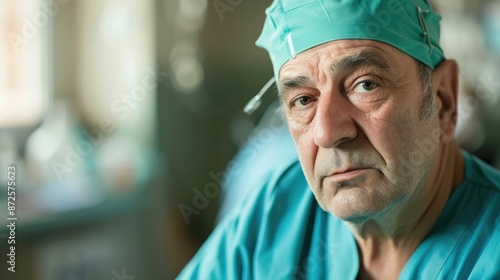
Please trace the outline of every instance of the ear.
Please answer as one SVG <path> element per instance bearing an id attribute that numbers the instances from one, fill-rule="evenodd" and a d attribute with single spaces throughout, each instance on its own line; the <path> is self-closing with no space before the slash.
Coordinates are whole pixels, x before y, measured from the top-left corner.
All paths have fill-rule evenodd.
<path id="1" fill-rule="evenodd" d="M 454 60 L 445 60 L 439 64 L 437 68 L 433 72 L 432 79 L 433 77 L 433 91 L 436 95 L 436 105 L 439 113 L 440 129 L 440 141 L 444 143 L 450 142 L 453 139 L 457 121 L 458 81 L 458 63 Z"/>

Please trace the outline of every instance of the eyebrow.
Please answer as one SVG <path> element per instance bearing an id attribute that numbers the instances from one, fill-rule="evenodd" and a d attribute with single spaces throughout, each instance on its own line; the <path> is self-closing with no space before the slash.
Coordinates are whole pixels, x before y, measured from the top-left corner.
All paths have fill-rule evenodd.
<path id="1" fill-rule="evenodd" d="M 304 76 L 298 76 L 293 78 L 284 80 L 279 84 L 278 89 L 280 98 L 283 99 L 286 94 L 286 93 L 295 88 L 296 88 L 308 86 L 314 85 L 313 84 L 312 80 L 308 77 Z"/>
<path id="2" fill-rule="evenodd" d="M 330 66 L 330 74 L 335 77 L 341 73 L 347 72 L 360 67 L 374 67 L 383 70 L 389 70 L 390 66 L 389 63 L 385 57 L 381 55 L 379 51 L 368 49 L 369 50 L 364 50 L 356 54 L 344 57 Z M 283 99 L 289 91 L 295 88 L 310 86 L 314 85 L 312 79 L 306 76 L 299 76 L 289 79 L 285 79 L 279 83 L 278 89 L 280 98 Z"/>
<path id="3" fill-rule="evenodd" d="M 361 67 L 374 67 L 382 70 L 386 70 L 390 68 L 389 63 L 386 58 L 381 55 L 379 51 L 376 51 L 372 49 L 364 50 L 354 55 L 348 56 L 343 58 L 338 62 L 333 64 L 330 68 L 332 76 L 335 76 L 341 73 L 345 72 Z"/>

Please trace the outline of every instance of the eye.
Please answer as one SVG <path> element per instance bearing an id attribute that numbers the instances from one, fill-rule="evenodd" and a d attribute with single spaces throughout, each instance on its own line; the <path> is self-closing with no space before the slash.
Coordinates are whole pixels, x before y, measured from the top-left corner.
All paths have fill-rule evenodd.
<path id="1" fill-rule="evenodd" d="M 294 99 L 291 103 L 292 107 L 304 108 L 305 107 L 310 104 L 313 100 L 314 99 L 308 96 L 301 96 L 301 97 Z"/>
<path id="2" fill-rule="evenodd" d="M 361 82 L 356 85 L 353 91 L 356 92 L 369 92 L 375 89 L 379 86 L 378 84 L 372 81 L 363 81 L 365 82 Z"/>

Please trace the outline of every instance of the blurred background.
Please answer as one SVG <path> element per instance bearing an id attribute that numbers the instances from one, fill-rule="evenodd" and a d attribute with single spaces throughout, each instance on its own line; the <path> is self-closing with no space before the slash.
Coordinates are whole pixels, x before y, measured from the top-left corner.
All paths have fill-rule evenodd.
<path id="1" fill-rule="evenodd" d="M 174 278 L 207 237 L 220 219 L 236 205 L 244 202 L 246 193 L 259 184 L 255 181 L 263 172 L 252 168 L 267 165 L 270 170 L 274 163 L 265 158 L 269 151 L 283 155 L 272 160 L 277 162 L 295 153 L 277 104 L 275 92 L 264 96 L 262 107 L 249 117 L 241 109 L 273 75 L 267 53 L 254 45 L 263 25 L 265 8 L 273 1 L 213 0 L 0 0 L 0 223 L 7 223 L 7 166 L 16 165 L 16 274 L 7 271 L 8 228 L 0 226 L 0 279 L 157 279 Z M 441 0 L 432 2 L 442 16 L 442 45 L 448 57 L 457 59 L 461 67 L 460 117 L 456 137 L 462 147 L 500 169 L 500 1 L 472 0 Z"/>

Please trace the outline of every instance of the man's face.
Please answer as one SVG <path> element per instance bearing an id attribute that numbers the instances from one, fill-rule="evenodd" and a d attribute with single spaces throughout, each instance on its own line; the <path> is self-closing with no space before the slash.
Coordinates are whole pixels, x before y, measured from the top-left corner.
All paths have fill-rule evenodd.
<path id="1" fill-rule="evenodd" d="M 290 60 L 281 68 L 279 86 L 290 130 L 296 144 L 300 161 L 307 179 L 320 206 L 339 218 L 354 221 L 367 219 L 417 195 L 425 184 L 430 184 L 433 170 L 437 157 L 439 120 L 436 114 L 423 119 L 422 112 L 424 105 L 424 90 L 418 71 L 417 63 L 409 56 L 386 44 L 364 40 L 345 40 L 332 42 L 309 50 Z"/>

